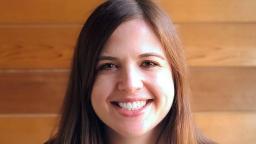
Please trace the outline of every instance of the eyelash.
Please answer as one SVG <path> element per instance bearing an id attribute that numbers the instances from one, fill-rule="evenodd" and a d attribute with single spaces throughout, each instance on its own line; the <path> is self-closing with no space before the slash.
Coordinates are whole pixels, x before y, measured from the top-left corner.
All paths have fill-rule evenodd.
<path id="1" fill-rule="evenodd" d="M 152 68 L 158 66 L 159 66 L 161 65 L 157 62 L 149 60 L 146 60 L 142 62 L 141 66 L 144 68 Z"/>
<path id="2" fill-rule="evenodd" d="M 113 68 L 114 66 L 116 70 L 117 69 L 120 68 L 116 65 L 111 63 L 106 63 L 101 65 L 100 65 L 98 69 L 98 71 L 107 70 L 108 71 L 109 70 L 113 70 Z"/>
<path id="3" fill-rule="evenodd" d="M 103 63 L 105 64 L 100 65 L 98 69 L 97 67 L 97 71 L 107 71 L 116 70 L 120 68 L 121 67 L 117 65 L 112 63 Z M 143 61 L 140 65 L 142 68 L 147 69 L 153 68 L 158 66 L 159 68 L 160 66 L 161 65 L 157 62 L 149 60 L 144 60 L 146 61 Z"/>

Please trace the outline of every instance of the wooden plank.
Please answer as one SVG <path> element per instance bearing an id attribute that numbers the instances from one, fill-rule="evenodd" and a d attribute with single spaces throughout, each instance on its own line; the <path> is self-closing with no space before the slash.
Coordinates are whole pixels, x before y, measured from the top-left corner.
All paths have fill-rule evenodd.
<path id="1" fill-rule="evenodd" d="M 49 0 L 39 0 L 35 1 L 31 0 L 25 0 L 21 1 L 17 0 L 10 0 L 8 1 L 2 1 L 0 7 L 0 23 L 8 24 L 9 23 L 41 23 L 82 23 L 96 6 L 97 5 L 102 2 L 101 0 L 91 1 L 76 0 L 75 2 L 71 0 L 57 0 L 53 1 Z M 159 4 L 173 17 L 174 22 L 178 23 L 189 22 L 256 22 L 255 8 L 256 10 L 256 2 L 253 0 L 223 0 L 219 1 L 211 0 L 195 0 L 191 1 L 187 0 L 158 0 Z"/>
<path id="2" fill-rule="evenodd" d="M 69 68 L 70 62 L 78 34 L 80 30 L 81 26 L 77 25 L 57 25 L 55 26 L 34 26 L 4 27 L 0 27 L 0 69 L 33 69 L 56 68 Z M 256 66 L 256 24 L 179 24 L 177 28 L 183 40 L 189 64 L 192 66 Z"/>
<path id="3" fill-rule="evenodd" d="M 255 111 L 256 109 L 255 103 L 256 103 L 255 91 L 256 79 L 256 68 L 245 67 L 223 68 L 211 67 L 207 68 L 201 67 L 191 69 L 191 83 L 193 95 L 191 98 L 192 107 L 194 112 L 205 111 Z M 0 113 L 4 114 L 11 113 L 58 113 L 64 95 L 67 82 L 68 72 L 63 71 L 57 72 L 48 71 L 44 72 L 14 72 L 0 73 L 0 89 L 1 93 L 0 98 Z"/>
<path id="4" fill-rule="evenodd" d="M 256 66 L 256 24 L 182 24 L 177 26 L 184 44 L 188 61 L 190 65 L 195 66 Z"/>
<path id="5" fill-rule="evenodd" d="M 24 24 L 39 23 L 37 24 L 54 23 L 83 23 L 88 16 L 93 10 L 96 6 L 102 2 L 101 0 L 86 1 L 82 0 L 78 0 L 74 1 L 70 0 L 35 0 L 37 1 L 29 0 L 25 0 L 21 1 L 17 0 L 11 0 L 7 1 L 2 1 L 0 7 L 0 23 L 5 24 L 16 24 L 20 23 Z"/>
<path id="6" fill-rule="evenodd" d="M 0 143 L 3 144 L 15 144 L 19 143 L 34 144 L 43 144 L 50 136 L 53 131 L 53 129 L 56 125 L 56 119 L 57 119 L 56 115 L 26 115 L 1 115 L 0 118 Z"/>
<path id="7" fill-rule="evenodd" d="M 250 144 L 254 144 L 256 140 L 255 134 L 256 132 L 256 113 L 224 112 L 205 112 L 203 113 L 194 113 L 194 117 L 196 122 L 198 126 L 206 135 L 219 143 L 228 144 L 239 144 L 243 143 Z M 0 115 L 0 143 L 5 144 L 11 144 L 24 143 L 28 144 L 43 143 L 49 136 L 53 129 L 56 125 L 56 121 L 58 117 L 55 115 Z"/>
<path id="8" fill-rule="evenodd" d="M 253 0 L 247 0 L 243 1 L 239 0 L 223 0 L 219 1 L 213 0 L 192 0 L 194 1 L 186 0 L 160 0 L 160 2 L 159 2 L 167 12 L 167 13 L 171 15 L 174 20 L 174 22 L 183 23 L 189 22 L 190 23 L 197 22 L 195 23 L 202 22 L 239 22 L 237 23 L 244 22 L 255 22 L 256 20 L 255 12 L 256 6 L 256 2 Z"/>
<path id="9" fill-rule="evenodd" d="M 26 72 L 13 72 L 9 73 L 9 72 L 0 74 L 0 89 L 1 93 L 0 98 L 0 113 L 58 113 L 64 96 L 67 81 L 68 73 L 64 71 L 65 72 L 55 72 L 51 71 L 47 72 L 41 71 L 43 72 L 30 72 L 24 71 Z"/>
<path id="10" fill-rule="evenodd" d="M 255 93 L 256 87 L 256 67 L 234 67 L 230 68 L 222 67 L 215 68 L 217 67 L 193 67 L 191 70 L 191 86 L 193 94 L 191 99 L 192 103 L 192 106 L 195 111 L 241 111 L 256 110 L 256 105 L 255 107 L 256 99 Z"/>
<path id="11" fill-rule="evenodd" d="M 49 26 L 44 27 L 38 26 L 32 26 L 26 27 L 20 26 L 22 27 L 10 27 L 0 28 L 0 65 L 1 69 L 11 69 L 15 68 L 26 69 L 31 69 L 54 68 L 67 68 L 69 67 L 75 44 L 75 42 L 79 32 L 79 27 L 69 26 Z"/>
<path id="12" fill-rule="evenodd" d="M 255 132 L 256 134 L 256 113 L 242 112 L 236 112 L 230 113 L 232 112 L 206 112 L 202 113 L 195 113 L 194 117 L 196 122 L 197 123 L 199 128 L 210 138 L 214 140 L 220 144 L 254 144 L 256 141 Z"/>

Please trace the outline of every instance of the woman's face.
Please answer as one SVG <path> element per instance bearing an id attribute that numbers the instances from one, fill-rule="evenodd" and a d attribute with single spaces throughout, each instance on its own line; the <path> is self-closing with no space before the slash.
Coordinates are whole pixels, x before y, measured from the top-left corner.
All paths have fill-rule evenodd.
<path id="1" fill-rule="evenodd" d="M 149 25 L 144 20 L 135 19 L 122 24 L 115 30 L 106 44 L 100 56 L 97 66 L 97 76 L 93 88 L 91 100 L 93 108 L 98 116 L 112 133 L 115 133 L 125 137 L 140 136 L 150 132 L 153 132 L 158 124 L 163 120 L 171 108 L 174 97 L 174 86 L 171 69 L 162 46 L 160 42 Z"/>

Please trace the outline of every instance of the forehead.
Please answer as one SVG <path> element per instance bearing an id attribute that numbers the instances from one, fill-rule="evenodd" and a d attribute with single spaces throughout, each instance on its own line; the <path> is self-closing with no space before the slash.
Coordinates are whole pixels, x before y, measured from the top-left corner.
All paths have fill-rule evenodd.
<path id="1" fill-rule="evenodd" d="M 105 46 L 103 50 L 103 54 L 106 53 L 111 53 L 109 54 L 118 53 L 122 53 L 122 51 L 127 52 L 127 51 L 132 52 L 151 52 L 164 53 L 164 50 L 158 38 L 151 27 L 145 20 L 141 19 L 134 19 L 123 23 L 119 26 L 117 28 L 110 37 Z"/>
<path id="2" fill-rule="evenodd" d="M 145 20 L 141 19 L 132 19 L 134 20 L 127 21 L 118 26 L 111 36 L 112 38 L 116 38 L 120 36 L 119 34 L 131 34 L 131 32 L 136 32 L 138 34 L 145 35 L 150 33 L 154 33 L 153 32 L 150 26 Z"/>

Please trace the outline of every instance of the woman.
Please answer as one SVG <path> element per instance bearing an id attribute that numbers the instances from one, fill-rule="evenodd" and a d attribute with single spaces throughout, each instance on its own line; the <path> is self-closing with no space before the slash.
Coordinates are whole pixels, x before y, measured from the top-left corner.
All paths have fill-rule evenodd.
<path id="1" fill-rule="evenodd" d="M 186 76 L 186 67 L 184 61 L 183 50 L 176 33 L 173 25 L 168 18 L 154 3 L 149 0 L 109 0 L 100 5 L 90 16 L 84 26 L 80 34 L 75 51 L 72 68 L 67 91 L 63 106 L 63 111 L 58 129 L 56 135 L 46 143 L 53 144 L 142 144 L 184 144 L 211 143 L 198 132 L 193 124 L 191 117 L 191 113 L 188 101 L 188 88 Z"/>

